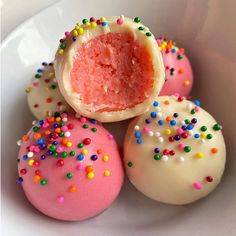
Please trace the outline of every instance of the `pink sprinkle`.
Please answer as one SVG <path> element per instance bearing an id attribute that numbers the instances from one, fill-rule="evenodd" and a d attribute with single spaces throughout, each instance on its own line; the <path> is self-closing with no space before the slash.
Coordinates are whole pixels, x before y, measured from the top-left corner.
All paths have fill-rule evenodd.
<path id="1" fill-rule="evenodd" d="M 195 106 L 197 107 L 194 108 L 196 112 L 199 112 L 199 107 Z"/>
<path id="2" fill-rule="evenodd" d="M 184 132 L 182 128 L 178 128 L 177 131 L 178 134 L 182 134 Z"/>
<path id="3" fill-rule="evenodd" d="M 68 129 L 68 127 L 66 126 L 62 126 L 61 129 L 61 131 L 66 132 Z"/>
<path id="4" fill-rule="evenodd" d="M 40 151 L 39 145 L 38 147 L 37 145 L 34 149 L 35 154 L 36 153 L 39 153 Z"/>
<path id="5" fill-rule="evenodd" d="M 31 84 L 35 87 L 39 86 L 38 85 L 38 83 L 36 82 L 34 82 Z"/>
<path id="6" fill-rule="evenodd" d="M 111 140 L 113 139 L 113 135 L 112 134 L 108 134 L 108 139 Z"/>
<path id="7" fill-rule="evenodd" d="M 197 181 L 193 183 L 193 186 L 194 188 L 199 190 L 203 188 L 202 184 L 200 183 L 202 182 Z"/>
<path id="8" fill-rule="evenodd" d="M 178 147 L 180 150 L 184 149 L 185 145 L 182 143 L 181 142 L 178 146 Z"/>
<path id="9" fill-rule="evenodd" d="M 49 127 L 49 123 L 45 122 L 44 121 L 43 128 L 48 128 Z"/>
<path id="10" fill-rule="evenodd" d="M 64 197 L 60 195 L 58 196 L 57 197 L 57 202 L 59 203 L 63 203 L 64 201 Z"/>
<path id="11" fill-rule="evenodd" d="M 180 96 L 179 93 L 175 93 L 174 95 L 175 97 L 179 97 Z"/>
<path id="12" fill-rule="evenodd" d="M 80 119 L 79 119 L 81 123 L 84 123 L 88 120 L 84 117 L 80 117 Z"/>
<path id="13" fill-rule="evenodd" d="M 69 36 L 70 34 L 69 30 L 68 32 L 67 30 L 65 33 L 65 36 Z"/>
<path id="14" fill-rule="evenodd" d="M 63 151 L 63 147 L 59 146 L 58 146 L 56 150 L 59 154 L 60 153 Z"/>
<path id="15" fill-rule="evenodd" d="M 122 25 L 124 21 L 123 20 L 122 18 L 118 18 L 117 20 L 117 24 L 120 25 Z"/>
<path id="16" fill-rule="evenodd" d="M 82 163 L 80 163 L 76 166 L 76 170 L 81 170 L 83 167 Z"/>
<path id="17" fill-rule="evenodd" d="M 143 128 L 143 132 L 146 133 L 150 131 L 150 128 L 146 126 L 144 127 Z"/>
<path id="18" fill-rule="evenodd" d="M 64 114 L 61 114 L 61 118 L 66 118 L 68 115 L 66 113 L 62 113 Z"/>
<path id="19" fill-rule="evenodd" d="M 34 145 L 31 145 L 29 148 L 30 151 L 33 152 L 35 147 Z"/>

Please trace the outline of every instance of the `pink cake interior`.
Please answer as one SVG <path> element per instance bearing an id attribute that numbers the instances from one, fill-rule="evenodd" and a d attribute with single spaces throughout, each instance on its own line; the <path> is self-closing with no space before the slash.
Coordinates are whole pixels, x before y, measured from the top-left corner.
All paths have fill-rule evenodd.
<path id="1" fill-rule="evenodd" d="M 74 91 L 80 94 L 82 102 L 85 104 L 92 104 L 95 106 L 105 105 L 105 108 L 98 108 L 97 111 L 116 111 L 123 110 L 127 108 L 131 108 L 147 99 L 147 95 L 153 87 L 153 76 L 154 72 L 152 62 L 148 50 L 144 46 L 140 46 L 131 33 L 108 33 L 95 38 L 80 46 L 74 60 L 73 67 L 70 73 L 71 79 L 71 84 Z"/>

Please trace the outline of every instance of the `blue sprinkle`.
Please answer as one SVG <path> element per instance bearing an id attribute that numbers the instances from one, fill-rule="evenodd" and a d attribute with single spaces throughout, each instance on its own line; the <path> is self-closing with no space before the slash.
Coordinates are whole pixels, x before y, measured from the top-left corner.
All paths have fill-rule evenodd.
<path id="1" fill-rule="evenodd" d="M 200 100 L 195 100 L 194 103 L 196 106 L 200 106 Z"/>
<path id="2" fill-rule="evenodd" d="M 27 154 L 26 156 L 25 154 L 22 158 L 23 160 L 27 160 L 28 158 Z"/>
<path id="3" fill-rule="evenodd" d="M 43 120 L 39 120 L 39 124 L 42 125 L 44 124 L 44 121 Z"/>
<path id="4" fill-rule="evenodd" d="M 194 138 L 198 139 L 200 136 L 200 135 L 196 133 L 195 135 L 194 133 Z"/>
<path id="5" fill-rule="evenodd" d="M 38 73 L 42 73 L 43 71 L 43 69 L 38 69 L 37 71 Z"/>
<path id="6" fill-rule="evenodd" d="M 142 140 L 141 139 L 137 139 L 137 144 L 142 144 Z"/>
<path id="7" fill-rule="evenodd" d="M 77 160 L 82 161 L 84 158 L 85 157 L 81 154 L 80 153 L 77 157 Z"/>
<path id="8" fill-rule="evenodd" d="M 153 106 L 156 107 L 160 104 L 156 101 L 154 101 Z"/>
<path id="9" fill-rule="evenodd" d="M 171 120 L 170 123 L 171 126 L 175 126 L 176 125 L 176 121 L 175 120 Z"/>
<path id="10" fill-rule="evenodd" d="M 103 21 L 102 24 L 102 26 L 106 26 L 107 24 L 107 22 Z"/>
<path id="11" fill-rule="evenodd" d="M 152 113 L 150 114 L 152 118 L 156 118 L 156 112 L 152 111 L 154 112 L 150 112 Z"/>
<path id="12" fill-rule="evenodd" d="M 44 140 L 42 139 L 38 139 L 37 142 L 38 145 L 40 145 L 44 143 Z"/>
<path id="13" fill-rule="evenodd" d="M 140 138 L 141 136 L 141 132 L 137 131 L 136 133 L 135 131 L 135 136 L 136 138 Z"/>
<path id="14" fill-rule="evenodd" d="M 176 49 L 174 48 L 170 51 L 173 53 L 177 52 L 176 51 Z"/>
<path id="15" fill-rule="evenodd" d="M 188 130 L 192 130 L 193 129 L 193 125 L 191 124 L 190 123 L 187 127 Z"/>
<path id="16" fill-rule="evenodd" d="M 159 120 L 158 123 L 161 127 L 164 123 L 164 120 Z"/>
<path id="17" fill-rule="evenodd" d="M 92 122 L 90 123 L 96 124 L 98 122 L 96 121 L 98 120 L 94 119 L 89 120 Z"/>

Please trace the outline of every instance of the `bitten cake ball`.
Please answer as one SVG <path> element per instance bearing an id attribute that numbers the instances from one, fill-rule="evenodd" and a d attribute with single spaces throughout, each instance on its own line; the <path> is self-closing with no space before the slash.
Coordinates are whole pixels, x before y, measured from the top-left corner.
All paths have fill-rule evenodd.
<path id="1" fill-rule="evenodd" d="M 159 97 L 147 113 L 134 119 L 129 126 L 125 139 L 124 148 L 124 161 L 128 177 L 135 187 L 147 196 L 157 201 L 172 204 L 186 204 L 197 200 L 206 196 L 216 188 L 220 181 L 224 170 L 226 155 L 225 145 L 221 130 L 222 126 L 217 123 L 213 117 L 199 106 L 200 104 L 199 99 L 193 103 L 180 97 L 169 97 Z"/>
<path id="2" fill-rule="evenodd" d="M 18 162 L 19 177 L 18 182 L 21 183 L 28 200 L 40 211 L 46 215 L 57 219 L 71 221 L 80 221 L 94 216 L 100 213 L 109 207 L 119 194 L 123 182 L 124 172 L 121 159 L 118 150 L 117 145 L 111 134 L 100 125 L 96 124 L 96 120 L 88 120 L 85 118 L 76 118 L 65 113 L 55 113 L 54 115 L 34 123 L 32 129 L 17 142 L 21 146 L 19 151 Z"/>
<path id="3" fill-rule="evenodd" d="M 162 37 L 157 39 L 158 45 L 163 57 L 163 60 L 165 68 L 165 82 L 160 93 L 160 96 L 168 96 L 176 94 L 187 97 L 190 93 L 192 89 L 193 81 L 193 75 L 191 65 L 185 53 L 185 50 L 176 46 L 172 41 L 173 40 L 168 40 Z"/>
<path id="4" fill-rule="evenodd" d="M 73 107 L 76 112 L 84 116 L 97 119 L 102 122 L 112 122 L 127 119 L 141 114 L 147 110 L 159 93 L 164 81 L 164 67 L 161 54 L 153 34 L 141 22 L 140 17 L 136 17 L 132 20 L 122 16 L 107 18 L 103 17 L 99 19 L 92 17 L 88 20 L 83 18 L 82 25 L 78 23 L 72 31 L 65 32 L 65 37 L 60 40 L 60 45 L 55 57 L 55 71 L 58 81 L 60 89 L 67 102 Z"/>
<path id="5" fill-rule="evenodd" d="M 38 119 L 42 119 L 58 111 L 62 112 L 63 111 L 72 111 L 72 110 L 63 97 L 60 92 L 58 86 L 55 76 L 54 68 L 53 67 L 53 63 L 49 63 L 43 62 L 42 65 L 43 68 L 39 68 L 34 76 L 34 77 L 30 84 L 26 90 L 27 95 L 28 105 L 33 115 Z"/>

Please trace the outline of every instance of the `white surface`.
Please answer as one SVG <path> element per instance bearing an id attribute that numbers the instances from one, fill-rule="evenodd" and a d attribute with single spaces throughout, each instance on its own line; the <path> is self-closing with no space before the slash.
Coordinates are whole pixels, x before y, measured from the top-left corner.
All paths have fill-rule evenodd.
<path id="1" fill-rule="evenodd" d="M 236 82 L 235 78 L 236 58 L 236 39 L 235 14 L 236 2 L 232 0 L 226 2 L 219 0 L 164 0 L 128 1 L 122 0 L 117 1 L 99 0 L 95 7 L 94 1 L 69 0 L 60 2 L 35 16 L 12 32 L 3 43 L 1 51 L 2 61 L 2 183 L 2 217 L 3 235 L 16 236 L 33 236 L 88 235 L 179 235 L 183 236 L 212 235 L 225 235 L 230 236 L 236 234 L 236 161 L 235 154 L 236 150 L 235 139 L 236 131 L 235 118 Z M 31 77 L 42 61 L 50 61 L 58 44 L 58 39 L 79 20 L 84 17 L 123 14 L 132 17 L 138 15 L 142 17 L 144 23 L 157 35 L 162 35 L 172 38 L 185 47 L 192 63 L 195 77 L 195 83 L 194 94 L 202 99 L 202 106 L 211 113 L 223 125 L 228 154 L 225 174 L 222 182 L 217 190 L 207 198 L 190 205 L 182 206 L 174 206 L 162 204 L 150 200 L 134 189 L 129 183 L 125 184 L 120 196 L 110 209 L 95 218 L 83 222 L 71 223 L 57 221 L 42 215 L 30 205 L 24 196 L 20 186 L 16 185 L 17 172 L 16 161 L 18 149 L 15 142 L 31 127 L 32 116 L 27 106 L 24 90 Z M 112 124 L 116 136 L 122 137 L 124 129 L 120 129 L 120 124 Z"/>

